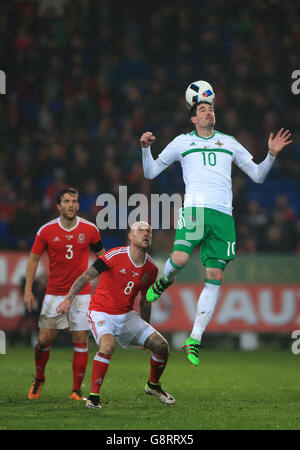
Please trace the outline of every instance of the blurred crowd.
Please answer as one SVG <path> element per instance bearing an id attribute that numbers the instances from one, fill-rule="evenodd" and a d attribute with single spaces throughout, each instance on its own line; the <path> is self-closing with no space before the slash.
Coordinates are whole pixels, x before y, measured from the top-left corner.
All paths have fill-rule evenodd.
<path id="1" fill-rule="evenodd" d="M 151 130 L 158 138 L 152 148 L 155 157 L 176 135 L 192 130 L 185 105 L 184 92 L 190 82 L 200 79 L 209 80 L 216 92 L 216 129 L 233 136 L 252 153 L 256 163 L 262 161 L 266 154 L 269 133 L 283 127 L 292 130 L 294 141 L 277 160 L 264 185 L 256 185 L 237 168 L 233 166 L 234 215 L 237 225 L 238 249 L 239 253 L 272 252 L 300 252 L 300 161 L 299 98 L 291 92 L 291 73 L 297 69 L 300 43 L 300 18 L 298 2 L 273 0 L 242 2 L 235 0 L 206 2 L 194 0 L 174 2 L 106 0 L 42 0 L 2 2 L 0 9 L 1 65 L 7 76 L 7 94 L 0 99 L 0 248 L 30 250 L 36 231 L 41 225 L 57 216 L 56 193 L 66 186 L 76 186 L 80 192 L 80 215 L 94 222 L 100 207 L 96 205 L 97 196 L 104 193 L 114 194 L 118 198 L 119 186 L 128 186 L 128 195 L 136 193 L 182 193 L 184 188 L 179 164 L 175 164 L 151 182 L 144 179 L 141 161 L 139 138 L 144 131 Z M 154 231 L 153 251 L 171 251 L 174 232 Z M 102 230 L 103 240 L 107 249 L 124 243 L 127 234 L 121 230 Z"/>

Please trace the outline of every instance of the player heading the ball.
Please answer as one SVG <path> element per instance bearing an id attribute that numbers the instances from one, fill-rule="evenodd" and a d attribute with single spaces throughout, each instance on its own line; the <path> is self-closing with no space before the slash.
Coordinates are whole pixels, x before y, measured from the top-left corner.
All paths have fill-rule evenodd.
<path id="1" fill-rule="evenodd" d="M 185 341 L 183 347 L 187 354 L 188 360 L 196 367 L 199 363 L 199 350 L 202 336 L 213 314 L 223 277 L 223 273 L 228 263 L 235 258 L 236 243 L 235 224 L 232 215 L 232 192 L 231 167 L 233 162 L 256 183 L 263 183 L 279 153 L 292 142 L 289 130 L 280 129 L 275 135 L 271 131 L 268 141 L 268 152 L 264 160 L 259 164 L 255 163 L 251 154 L 234 137 L 215 130 L 215 96 L 212 86 L 207 82 L 202 80 L 191 83 L 186 90 L 185 97 L 190 118 L 194 130 L 189 133 L 177 136 L 163 149 L 155 161 L 152 156 L 150 147 L 155 141 L 155 136 L 149 131 L 143 133 L 140 139 L 142 150 L 142 161 L 145 178 L 154 179 L 174 162 L 179 161 L 182 167 L 183 178 L 185 185 L 185 197 L 184 206 L 180 213 L 172 252 L 164 267 L 164 276 L 152 285 L 146 295 L 147 301 L 154 302 L 175 280 L 176 276 L 186 265 L 195 246 L 201 244 L 200 257 L 205 269 L 205 283 L 197 304 L 197 310 L 192 331 L 189 338 Z"/>

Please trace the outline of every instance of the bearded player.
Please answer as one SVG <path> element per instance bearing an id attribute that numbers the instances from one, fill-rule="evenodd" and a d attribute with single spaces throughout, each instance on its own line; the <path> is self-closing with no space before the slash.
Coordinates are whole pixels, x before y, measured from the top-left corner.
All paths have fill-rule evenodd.
<path id="1" fill-rule="evenodd" d="M 278 155 L 284 147 L 291 143 L 289 130 L 280 129 L 275 136 L 271 132 L 268 141 L 268 154 L 260 164 L 253 163 L 251 154 L 233 137 L 215 130 L 214 93 L 210 84 L 204 81 L 199 81 L 191 84 L 186 91 L 187 106 L 190 111 L 190 119 L 195 128 L 191 133 L 179 135 L 161 152 L 156 160 L 153 159 L 150 146 L 156 140 L 150 131 L 141 135 L 142 160 L 145 177 L 149 179 L 154 178 L 176 161 L 180 162 L 186 187 L 184 206 L 180 212 L 172 254 L 165 264 L 164 275 L 147 292 L 147 301 L 154 302 L 174 281 L 176 276 L 186 265 L 193 250 L 197 244 L 201 245 L 200 256 L 205 269 L 205 284 L 198 301 L 196 315 L 191 335 L 185 342 L 183 347 L 190 362 L 195 366 L 199 366 L 199 351 L 202 335 L 212 316 L 218 297 L 223 277 L 223 273 L 228 263 L 235 258 L 235 227 L 232 210 L 231 166 L 233 162 L 255 182 L 262 184 Z"/>
<path id="2" fill-rule="evenodd" d="M 28 261 L 27 267 L 24 300 L 29 313 L 35 302 L 32 286 L 41 256 L 44 251 L 48 252 L 49 262 L 49 274 L 46 292 L 43 302 L 39 320 L 39 338 L 34 352 L 36 375 L 28 394 L 30 400 L 39 398 L 45 381 L 45 368 L 50 355 L 50 351 L 59 330 L 70 328 L 74 348 L 73 359 L 73 385 L 70 400 L 82 400 L 81 386 L 86 370 L 88 359 L 88 340 L 89 326 L 87 318 L 88 307 L 91 299 L 91 292 L 89 284 L 80 290 L 73 303 L 68 315 L 58 314 L 56 308 L 68 292 L 74 281 L 88 266 L 90 250 L 91 248 L 97 257 L 105 253 L 98 228 L 92 223 L 77 216 L 79 206 L 78 191 L 72 187 L 59 193 L 57 197 L 57 206 L 60 213 L 59 217 L 47 223 L 38 230 Z"/>
<path id="3" fill-rule="evenodd" d="M 127 349 L 129 345 L 138 345 L 153 352 L 150 361 L 150 375 L 144 389 L 145 393 L 156 396 L 163 404 L 175 404 L 175 399 L 161 388 L 160 378 L 166 366 L 169 353 L 169 347 L 167 341 L 149 324 L 151 313 L 151 304 L 146 301 L 146 291 L 156 280 L 158 271 L 157 266 L 148 254 L 147 250 L 151 244 L 152 231 L 149 224 L 142 221 L 131 225 L 129 236 L 130 244 L 129 246 L 112 249 L 96 260 L 94 264 L 75 281 L 64 301 L 57 307 L 57 311 L 67 314 L 72 307 L 74 299 L 87 283 L 101 274 L 100 281 L 90 304 L 88 316 L 90 327 L 99 350 L 96 354 L 93 362 L 91 391 L 85 406 L 92 408 L 101 408 L 100 399 L 100 390 L 111 360 L 115 347 L 116 339 L 123 348 Z M 140 305 L 140 315 L 133 309 L 135 300 L 139 293 L 141 294 Z"/>

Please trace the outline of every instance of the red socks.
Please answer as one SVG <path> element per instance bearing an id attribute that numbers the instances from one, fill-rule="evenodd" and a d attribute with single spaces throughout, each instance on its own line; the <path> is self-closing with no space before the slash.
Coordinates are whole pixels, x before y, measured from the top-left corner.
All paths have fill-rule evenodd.
<path id="1" fill-rule="evenodd" d="M 72 391 L 80 391 L 82 382 L 85 375 L 86 370 L 88 361 L 88 343 L 73 343 L 74 348 L 73 361 L 73 386 Z"/>
<path id="2" fill-rule="evenodd" d="M 167 355 L 165 357 L 153 353 L 150 359 L 150 364 L 151 368 L 150 369 L 150 373 L 149 382 L 151 383 L 158 384 L 161 376 L 166 366 L 168 359 Z"/>
<path id="3" fill-rule="evenodd" d="M 79 391 L 85 374 L 88 361 L 88 343 L 84 344 L 74 343 L 73 372 L 73 391 Z M 91 393 L 95 394 L 99 394 L 100 390 L 102 384 L 110 363 L 111 355 L 109 355 L 97 352 L 94 358 L 92 372 Z M 40 379 L 44 379 L 44 374 L 46 365 L 49 358 L 51 346 L 40 346 L 38 343 L 35 348 L 35 360 L 36 374 L 35 378 Z M 167 355 L 165 357 L 153 353 L 150 359 L 150 373 L 149 382 L 151 383 L 158 384 L 161 376 L 166 366 L 168 359 Z"/>
<path id="4" fill-rule="evenodd" d="M 92 371 L 92 376 L 91 389 L 90 393 L 98 395 L 100 391 L 102 384 L 110 363 L 111 355 L 104 354 L 99 352 L 97 352 L 94 359 Z M 169 357 L 155 354 L 152 354 L 150 361 L 150 373 L 149 382 L 154 384 L 158 384 L 161 376 L 166 366 Z"/>
<path id="5" fill-rule="evenodd" d="M 38 343 L 35 347 L 34 351 L 35 359 L 35 363 L 36 373 L 35 378 L 41 380 L 45 378 L 44 375 L 45 367 L 49 358 L 50 353 L 51 345 L 42 346 Z"/>
<path id="6" fill-rule="evenodd" d="M 100 390 L 102 384 L 110 363 L 111 355 L 104 354 L 99 352 L 97 352 L 94 358 L 93 366 L 92 371 L 91 394 L 99 394 Z"/>
<path id="7" fill-rule="evenodd" d="M 88 361 L 88 344 L 74 343 L 73 368 L 73 386 L 72 391 L 79 391 L 85 374 Z M 49 358 L 50 353 L 51 345 L 46 346 L 42 346 L 39 344 L 37 344 L 34 351 L 35 355 L 35 361 L 36 373 L 35 378 L 39 379 L 43 379 L 45 378 L 44 374 L 46 365 Z"/>

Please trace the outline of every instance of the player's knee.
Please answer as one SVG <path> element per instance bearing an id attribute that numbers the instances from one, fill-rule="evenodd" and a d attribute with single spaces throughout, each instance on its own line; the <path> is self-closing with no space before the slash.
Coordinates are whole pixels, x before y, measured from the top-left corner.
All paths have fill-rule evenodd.
<path id="1" fill-rule="evenodd" d="M 169 347 L 168 343 L 163 336 L 158 333 L 159 332 L 154 332 L 149 336 L 144 344 L 144 347 L 149 350 L 158 355 L 163 356 L 165 357 L 169 355 Z"/>
<path id="2" fill-rule="evenodd" d="M 38 341 L 38 345 L 41 347 L 51 347 L 54 342 L 56 336 L 56 332 L 54 330 L 50 329 L 41 329 L 39 335 Z"/>
<path id="3" fill-rule="evenodd" d="M 107 334 L 103 336 L 102 336 L 100 340 L 99 346 L 99 350 L 100 352 L 108 355 L 112 355 L 114 351 L 115 345 L 115 339 L 113 335 Z"/>
<path id="4" fill-rule="evenodd" d="M 160 342 L 159 347 L 156 353 L 159 355 L 166 357 L 170 356 L 169 355 L 169 345 L 167 341 L 161 341 L 161 344 Z"/>
<path id="5" fill-rule="evenodd" d="M 175 251 L 171 254 L 171 258 L 174 263 L 178 266 L 183 267 L 187 263 L 189 259 L 189 255 L 187 253 L 180 251 Z"/>
<path id="6" fill-rule="evenodd" d="M 152 351 L 158 355 L 166 357 L 167 356 L 169 356 L 169 345 L 167 341 L 160 335 L 156 335 L 158 336 L 155 336 L 155 340 L 153 340 Z"/>
<path id="7" fill-rule="evenodd" d="M 222 270 L 218 268 L 206 268 L 205 271 L 205 277 L 206 279 L 210 279 L 220 281 L 223 279 L 223 270 Z"/>
<path id="8" fill-rule="evenodd" d="M 86 331 L 79 331 L 77 332 L 73 332 L 72 335 L 72 341 L 74 345 L 74 343 L 83 344 L 87 344 L 88 342 L 88 332 Z"/>

